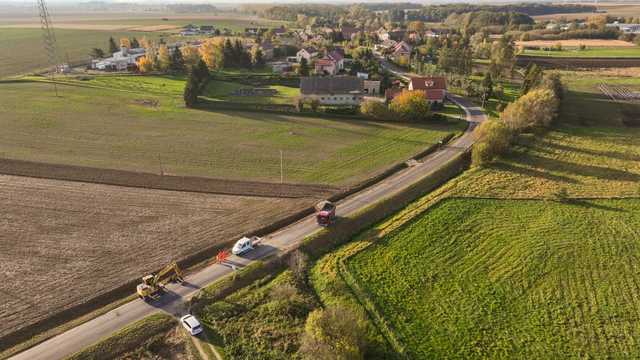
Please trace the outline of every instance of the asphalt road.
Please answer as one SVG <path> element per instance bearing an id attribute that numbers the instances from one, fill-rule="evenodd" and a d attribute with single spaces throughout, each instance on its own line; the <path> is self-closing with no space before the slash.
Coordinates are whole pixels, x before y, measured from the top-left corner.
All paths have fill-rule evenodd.
<path id="1" fill-rule="evenodd" d="M 62 359 L 116 332 L 127 325 L 159 311 L 163 311 L 179 316 L 185 313 L 184 301 L 196 294 L 199 290 L 233 271 L 230 264 L 240 267 L 278 251 L 285 251 L 299 245 L 302 240 L 320 229 L 312 215 L 265 237 L 261 245 L 244 257 L 231 256 L 227 265 L 212 265 L 188 276 L 183 284 L 168 284 L 166 293 L 159 300 L 148 303 L 141 300 L 132 301 L 96 318 L 63 333 L 12 357 L 16 360 L 49 360 Z M 337 204 L 337 216 L 347 216 L 393 195 L 410 186 L 441 167 L 450 160 L 470 148 L 474 141 L 472 131 L 478 123 L 486 119 L 481 109 L 472 105 L 469 101 L 461 97 L 451 95 L 450 99 L 460 105 L 465 111 L 470 125 L 465 133 L 449 144 L 428 156 L 419 163 L 401 171 L 368 188 L 345 199 Z"/>

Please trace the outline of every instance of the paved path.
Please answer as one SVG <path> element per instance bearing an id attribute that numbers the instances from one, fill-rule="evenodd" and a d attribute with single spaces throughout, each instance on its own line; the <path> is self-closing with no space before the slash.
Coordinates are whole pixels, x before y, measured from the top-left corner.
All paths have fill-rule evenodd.
<path id="1" fill-rule="evenodd" d="M 16 355 L 11 359 L 20 360 L 52 360 L 64 358 L 112 334 L 127 325 L 159 311 L 164 311 L 178 316 L 184 314 L 184 301 L 192 297 L 201 289 L 233 271 L 230 267 L 222 265 L 211 265 L 187 277 L 183 284 L 168 284 L 166 293 L 159 300 L 149 303 L 139 300 L 132 301 Z M 441 167 L 450 160 L 470 148 L 474 140 L 472 132 L 476 125 L 486 118 L 481 109 L 472 105 L 468 100 L 451 94 L 450 99 L 464 108 L 470 125 L 465 133 L 454 141 L 428 156 L 416 165 L 403 170 L 370 187 L 350 196 L 338 203 L 337 216 L 348 216 L 368 207 L 405 189 Z M 320 229 L 312 215 L 265 237 L 260 246 L 243 258 L 232 256 L 229 261 L 243 267 L 254 260 L 259 259 L 278 251 L 284 251 L 299 246 L 302 240 Z"/>

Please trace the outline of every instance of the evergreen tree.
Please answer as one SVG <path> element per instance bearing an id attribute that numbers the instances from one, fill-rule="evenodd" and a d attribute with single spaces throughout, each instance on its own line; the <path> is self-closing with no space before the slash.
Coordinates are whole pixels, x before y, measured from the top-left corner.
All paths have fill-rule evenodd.
<path id="1" fill-rule="evenodd" d="M 493 94 L 493 83 L 491 75 L 487 72 L 484 76 L 483 80 L 482 81 L 482 106 L 484 107 L 487 101 L 490 99 Z"/>
<path id="2" fill-rule="evenodd" d="M 185 63 L 182 54 L 181 50 L 178 48 L 176 48 L 171 55 L 169 65 L 169 70 L 174 73 L 180 73 L 184 72 L 185 68 Z"/>
<path id="3" fill-rule="evenodd" d="M 191 108 L 195 106 L 198 101 L 198 97 L 200 89 L 200 83 L 197 77 L 196 71 L 192 71 L 189 76 L 186 84 L 184 90 L 184 100 L 186 107 Z"/>
<path id="4" fill-rule="evenodd" d="M 119 51 L 120 49 L 115 40 L 113 37 L 110 37 L 109 40 L 109 53 L 112 54 Z"/>
<path id="5" fill-rule="evenodd" d="M 309 68 L 307 60 L 303 57 L 302 59 L 301 57 L 300 65 L 298 69 L 298 74 L 301 76 L 308 76 L 309 74 Z"/>
<path id="6" fill-rule="evenodd" d="M 90 55 L 92 59 L 100 59 L 105 57 L 105 55 L 104 51 L 100 48 L 93 48 L 89 54 Z"/>
<path id="7" fill-rule="evenodd" d="M 210 75 L 207 65 L 201 58 L 191 72 L 195 77 L 199 89 L 204 88 L 209 79 Z"/>
<path id="8" fill-rule="evenodd" d="M 140 48 L 140 44 L 138 40 L 137 41 L 136 37 L 134 37 L 130 40 L 131 48 Z"/>
<path id="9" fill-rule="evenodd" d="M 265 62 L 263 54 L 261 49 L 259 48 L 257 48 L 253 54 L 252 60 L 252 64 L 256 67 L 263 67 L 265 64 Z"/>
<path id="10" fill-rule="evenodd" d="M 227 38 L 224 43 L 223 50 L 223 63 L 224 67 L 231 67 L 235 64 L 234 55 L 234 49 L 230 39 Z"/>

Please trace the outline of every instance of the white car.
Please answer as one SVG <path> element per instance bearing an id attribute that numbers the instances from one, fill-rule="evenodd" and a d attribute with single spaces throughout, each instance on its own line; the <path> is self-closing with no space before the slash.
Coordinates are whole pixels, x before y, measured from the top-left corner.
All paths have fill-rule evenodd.
<path id="1" fill-rule="evenodd" d="M 253 249 L 254 248 L 253 246 L 255 239 L 246 237 L 243 237 L 235 243 L 232 249 L 232 254 L 235 255 L 240 255 L 245 253 Z"/>
<path id="2" fill-rule="evenodd" d="M 200 334 L 203 330 L 202 326 L 201 325 L 197 319 L 192 315 L 184 315 L 180 320 L 180 322 L 185 329 L 193 336 Z"/>

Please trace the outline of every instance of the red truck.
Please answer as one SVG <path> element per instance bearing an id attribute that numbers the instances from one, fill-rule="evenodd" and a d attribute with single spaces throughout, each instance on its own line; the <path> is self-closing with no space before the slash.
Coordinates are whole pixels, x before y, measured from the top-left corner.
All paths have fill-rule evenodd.
<path id="1" fill-rule="evenodd" d="M 328 226 L 333 223 L 336 217 L 336 206 L 332 202 L 328 201 L 322 201 L 316 205 L 316 216 L 317 222 L 320 226 L 324 226 L 324 227 Z"/>

